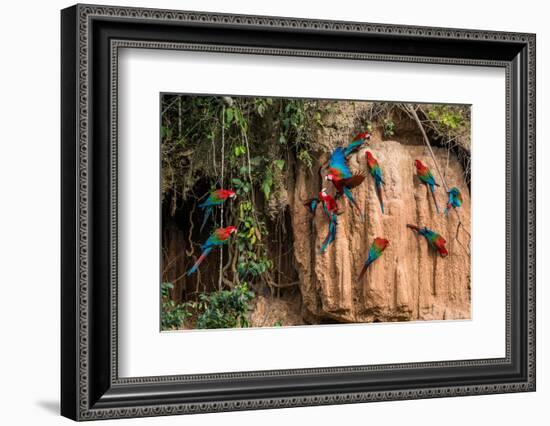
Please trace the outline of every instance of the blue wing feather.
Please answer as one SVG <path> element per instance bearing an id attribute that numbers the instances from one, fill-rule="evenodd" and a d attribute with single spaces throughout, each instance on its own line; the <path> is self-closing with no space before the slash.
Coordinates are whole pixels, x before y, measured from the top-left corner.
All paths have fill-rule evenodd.
<path id="1" fill-rule="evenodd" d="M 364 139 L 359 139 L 352 142 L 346 147 L 344 152 L 345 156 L 346 158 L 356 150 L 360 148 L 364 143 Z"/>
<path id="2" fill-rule="evenodd" d="M 372 247 L 370 247 L 368 257 L 366 262 L 367 266 L 371 264 L 375 259 L 375 255 L 374 248 Z"/>
<path id="3" fill-rule="evenodd" d="M 329 163 L 329 168 L 335 169 L 339 171 L 342 179 L 346 179 L 351 177 L 352 175 L 351 171 L 348 166 L 346 162 L 346 157 L 344 148 L 338 147 L 333 152 L 330 158 Z"/>
<path id="4" fill-rule="evenodd" d="M 212 248 L 212 247 L 224 244 L 228 240 L 220 240 L 216 232 L 214 232 L 201 247 L 204 250 L 208 248 Z"/>

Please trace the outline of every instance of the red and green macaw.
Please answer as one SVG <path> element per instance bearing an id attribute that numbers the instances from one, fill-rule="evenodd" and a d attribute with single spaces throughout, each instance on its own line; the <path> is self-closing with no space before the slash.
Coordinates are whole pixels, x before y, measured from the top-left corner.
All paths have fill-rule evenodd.
<path id="1" fill-rule="evenodd" d="M 407 224 L 407 227 L 414 230 L 419 234 L 423 236 L 427 239 L 429 244 L 433 248 L 431 249 L 437 250 L 441 257 L 445 257 L 449 254 L 445 246 L 446 241 L 441 235 L 436 232 L 425 227 L 420 227 L 415 225 Z"/>
<path id="2" fill-rule="evenodd" d="M 435 194 L 435 186 L 439 186 L 429 168 L 423 164 L 420 160 L 415 160 L 415 164 L 417 172 L 417 175 L 421 181 L 429 187 L 433 198 L 437 213 L 440 213 L 436 199 Z"/>
<path id="3" fill-rule="evenodd" d="M 199 207 L 204 211 L 204 216 L 202 224 L 200 230 L 202 231 L 209 217 L 212 213 L 214 207 L 222 204 L 228 199 L 232 199 L 236 197 L 236 193 L 234 191 L 226 189 L 218 189 L 211 192 L 208 197 L 203 203 L 199 204 Z"/>
<path id="4" fill-rule="evenodd" d="M 382 171 L 377 160 L 370 151 L 366 151 L 366 156 L 367 164 L 371 174 L 374 178 L 376 190 L 379 198 L 382 213 L 384 213 L 384 206 L 382 194 L 382 184 L 386 184 L 384 183 L 382 175 Z"/>
<path id="5" fill-rule="evenodd" d="M 207 240 L 201 247 L 202 252 L 200 256 L 192 267 L 191 267 L 187 273 L 187 277 L 188 276 L 196 272 L 199 266 L 213 248 L 224 245 L 228 243 L 231 235 L 237 231 L 237 227 L 233 226 L 229 226 L 224 228 L 219 228 L 214 231 Z"/>
<path id="6" fill-rule="evenodd" d="M 371 138 L 370 132 L 366 131 L 361 133 L 360 133 L 355 136 L 350 144 L 344 149 L 344 153 L 346 158 L 354 152 L 355 152 L 360 149 L 365 142 Z"/>
<path id="7" fill-rule="evenodd" d="M 318 195 L 318 200 L 322 201 L 324 211 L 329 218 L 332 213 L 339 215 L 340 214 L 337 202 L 333 197 L 328 194 L 326 188 L 323 188 Z"/>
<path id="8" fill-rule="evenodd" d="M 351 190 L 352 189 L 360 185 L 364 180 L 365 176 L 361 174 L 352 174 L 346 162 L 345 152 L 344 148 L 338 147 L 333 152 L 329 161 L 329 172 L 324 179 L 331 181 L 337 190 L 337 197 L 345 195 L 351 203 L 353 207 L 356 207 L 364 220 L 364 215 L 353 197 Z"/>
<path id="9" fill-rule="evenodd" d="M 458 188 L 454 187 L 452 187 L 448 192 L 449 199 L 446 208 L 444 212 L 446 216 L 451 208 L 456 208 L 461 206 L 463 201 L 461 192 L 460 192 Z"/>
<path id="10" fill-rule="evenodd" d="M 325 187 L 319 193 L 319 199 L 323 204 L 323 208 L 326 214 L 330 221 L 328 234 L 323 243 L 320 250 L 320 254 L 324 252 L 330 243 L 331 243 L 335 240 L 337 223 L 338 207 L 336 200 L 327 193 Z"/>
<path id="11" fill-rule="evenodd" d="M 383 238 L 375 238 L 369 250 L 368 257 L 364 264 L 362 269 L 358 277 L 358 281 L 362 280 L 362 279 L 370 265 L 377 259 L 378 259 L 389 244 L 389 241 Z"/>

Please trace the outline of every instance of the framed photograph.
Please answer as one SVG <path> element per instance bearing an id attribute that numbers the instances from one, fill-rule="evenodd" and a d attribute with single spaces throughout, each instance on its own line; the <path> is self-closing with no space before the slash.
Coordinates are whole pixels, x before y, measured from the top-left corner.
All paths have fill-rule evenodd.
<path id="1" fill-rule="evenodd" d="M 62 10 L 62 331 L 61 414 L 75 420 L 83 420 L 535 391 L 535 35 L 486 31 L 82 5 Z"/>

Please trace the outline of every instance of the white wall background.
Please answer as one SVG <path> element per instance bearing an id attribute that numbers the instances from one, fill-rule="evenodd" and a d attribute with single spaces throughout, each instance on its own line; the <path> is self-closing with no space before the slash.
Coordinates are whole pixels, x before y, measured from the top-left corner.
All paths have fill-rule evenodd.
<path id="1" fill-rule="evenodd" d="M 59 10 L 73 3 L 61 0 L 12 2 L 2 4 L 0 35 L 0 339 L 0 417 L 5 425 L 31 424 L 44 425 L 70 424 L 68 420 L 58 416 L 59 392 L 59 203 L 59 106 Z M 550 99 L 547 80 L 550 75 L 550 34 L 544 2 L 535 0 L 513 1 L 506 0 L 485 2 L 465 0 L 445 4 L 441 1 L 388 0 L 374 3 L 354 0 L 322 1 L 184 0 L 103 0 L 102 4 L 108 4 L 359 21 L 531 32 L 537 33 L 538 159 L 538 345 L 538 391 L 534 393 L 351 405 L 161 418 L 108 421 L 101 424 L 169 424 L 210 425 L 302 424 L 333 425 L 345 422 L 377 424 L 440 425 L 468 425 L 490 420 L 492 424 L 511 425 L 528 423 L 543 424 L 548 415 L 547 405 L 550 398 L 549 336 L 550 332 L 550 292 L 546 287 L 550 271 L 545 261 L 550 256 L 549 201 L 545 196 L 550 180 L 550 171 L 544 160 L 550 157 L 550 148 L 546 142 L 550 135 L 543 118 L 550 114 Z"/>

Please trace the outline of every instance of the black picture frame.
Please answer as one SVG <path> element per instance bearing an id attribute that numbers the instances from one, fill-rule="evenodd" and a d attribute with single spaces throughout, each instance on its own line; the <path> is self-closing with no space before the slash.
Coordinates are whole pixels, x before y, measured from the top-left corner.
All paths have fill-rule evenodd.
<path id="1" fill-rule="evenodd" d="M 285 407 L 529 391 L 535 391 L 535 35 L 531 34 L 253 16 L 85 5 L 76 5 L 61 11 L 62 116 L 61 121 L 62 200 L 61 365 L 61 414 L 75 420 L 82 420 Z M 117 289 L 116 282 L 117 234 L 116 209 L 116 129 L 117 49 L 126 46 L 163 49 L 177 49 L 304 56 L 501 67 L 506 70 L 506 230 L 507 341 L 505 358 L 368 366 L 358 366 L 181 376 L 119 378 L 117 372 Z"/>

